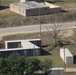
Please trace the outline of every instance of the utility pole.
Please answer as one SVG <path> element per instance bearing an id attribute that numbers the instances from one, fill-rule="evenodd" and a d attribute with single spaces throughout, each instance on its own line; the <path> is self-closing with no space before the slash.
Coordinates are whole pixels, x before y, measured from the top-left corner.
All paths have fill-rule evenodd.
<path id="1" fill-rule="evenodd" d="M 65 75 L 66 71 L 66 67 L 65 58 L 65 47 L 66 43 L 64 42 L 62 42 L 64 47 L 64 75 Z"/>
<path id="2" fill-rule="evenodd" d="M 0 7 L 1 5 L 1 0 L 0 1 Z"/>
<path id="3" fill-rule="evenodd" d="M 41 10 L 39 5 L 39 19 L 40 29 L 40 33 L 39 36 L 41 40 Z M 41 49 L 41 42 L 40 44 L 40 51 Z M 39 4 L 40 2 L 40 0 L 39 0 Z"/>
<path id="4" fill-rule="evenodd" d="M 1 9 L 1 0 L 0 1 L 0 11 Z"/>

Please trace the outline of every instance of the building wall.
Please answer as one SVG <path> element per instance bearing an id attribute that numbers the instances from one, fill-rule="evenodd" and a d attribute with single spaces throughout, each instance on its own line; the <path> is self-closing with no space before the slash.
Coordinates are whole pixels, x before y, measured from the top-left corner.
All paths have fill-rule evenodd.
<path id="1" fill-rule="evenodd" d="M 9 41 L 5 41 L 5 49 L 3 49 L 1 50 L 0 48 L 0 57 L 4 57 L 15 56 L 37 56 L 41 54 L 40 45 L 41 47 L 40 43 L 41 45 L 41 40 L 39 39 L 31 39 L 27 40 L 15 40 Z"/>
<path id="2" fill-rule="evenodd" d="M 23 49 L 19 50 L 15 49 L 17 50 L 5 51 L 0 51 L 0 57 L 6 57 L 19 56 L 36 56 L 40 55 L 40 48 L 36 48 L 34 49 Z"/>
<path id="3" fill-rule="evenodd" d="M 26 0 L 20 0 L 20 2 L 26 2 Z"/>
<path id="4" fill-rule="evenodd" d="M 24 2 L 31 1 L 42 2 L 44 2 L 44 0 L 20 0 L 20 2 Z"/>
<path id="5" fill-rule="evenodd" d="M 26 16 L 26 9 L 22 8 L 20 10 L 20 14 L 24 16 Z"/>
<path id="6" fill-rule="evenodd" d="M 27 9 L 26 12 L 26 16 L 32 16 L 39 15 L 39 13 L 38 9 Z"/>
<path id="7" fill-rule="evenodd" d="M 22 9 L 15 4 L 16 3 L 11 3 L 10 6 L 10 11 L 12 11 L 16 13 L 20 14 L 21 10 Z"/>
<path id="8" fill-rule="evenodd" d="M 47 75 L 64 75 L 64 69 L 62 68 L 53 68 L 48 71 L 51 72 Z"/>
<path id="9" fill-rule="evenodd" d="M 49 3 L 48 2 L 45 2 L 45 4 L 48 7 L 34 8 L 34 9 L 32 9 L 30 8 L 30 9 L 28 8 L 28 9 L 17 6 L 16 3 L 12 3 L 10 4 L 10 10 L 14 12 L 23 15 L 23 16 L 35 16 L 35 15 L 38 15 L 41 14 L 41 15 L 44 15 L 44 14 L 58 13 L 58 12 L 61 12 L 61 8 L 59 6 L 56 6 Z M 22 0 L 23 1 L 23 0 Z M 25 0 L 24 1 L 25 1 Z M 40 10 L 40 11 L 39 11 Z"/>
<path id="10" fill-rule="evenodd" d="M 39 38 L 38 40 L 34 40 L 28 41 L 34 44 L 39 47 L 41 46 L 41 40 Z"/>
<path id="11" fill-rule="evenodd" d="M 27 9 L 26 12 L 26 16 L 35 16 L 41 14 L 41 15 L 49 13 L 48 10 L 50 9 L 47 7 L 43 8 L 39 8 L 33 9 Z M 40 11 L 39 12 L 39 10 L 40 10 Z"/>
<path id="12" fill-rule="evenodd" d="M 60 49 L 60 56 L 65 63 L 65 64 L 73 64 L 73 55 L 66 56 L 69 54 L 66 52 L 66 48 L 64 52 L 64 49 Z M 70 53 L 70 51 L 68 51 Z M 65 54 L 64 54 L 65 53 Z M 64 57 L 65 57 L 65 58 Z M 65 59 L 65 60 L 64 59 Z"/>
<path id="13" fill-rule="evenodd" d="M 66 57 L 66 64 L 73 64 L 73 57 Z"/>
<path id="14" fill-rule="evenodd" d="M 60 8 L 50 8 L 49 12 L 50 10 L 50 14 L 54 13 L 58 13 L 62 11 L 61 10 Z"/>

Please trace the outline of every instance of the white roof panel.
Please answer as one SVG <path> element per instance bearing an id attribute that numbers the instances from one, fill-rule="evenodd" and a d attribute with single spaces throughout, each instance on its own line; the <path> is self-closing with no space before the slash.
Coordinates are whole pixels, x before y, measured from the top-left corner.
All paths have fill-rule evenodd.
<path id="1" fill-rule="evenodd" d="M 68 48 L 63 48 L 59 49 L 63 51 L 61 52 L 65 52 L 65 56 L 66 56 L 68 57 L 73 56 L 69 50 Z"/>
<path id="2" fill-rule="evenodd" d="M 37 2 L 33 1 L 28 1 L 30 2 L 21 2 L 14 4 L 16 5 L 23 8 L 28 9 L 33 9 L 45 7 L 49 7 L 47 6 L 46 6 Z"/>

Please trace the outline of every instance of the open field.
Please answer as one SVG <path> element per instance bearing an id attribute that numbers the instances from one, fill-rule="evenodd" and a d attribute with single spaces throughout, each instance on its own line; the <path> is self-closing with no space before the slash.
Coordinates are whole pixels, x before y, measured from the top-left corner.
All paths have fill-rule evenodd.
<path id="1" fill-rule="evenodd" d="M 1 5 L 2 9 L 0 11 L 0 27 L 11 27 L 25 25 L 30 25 L 35 24 L 33 25 L 37 24 L 41 23 L 40 22 L 44 24 L 44 23 L 48 23 L 55 22 L 56 17 L 58 19 L 57 22 L 63 22 L 72 21 L 76 21 L 76 7 L 75 9 L 76 5 L 76 0 L 71 1 L 73 0 L 68 1 L 70 0 L 65 0 L 60 2 L 52 3 L 60 6 L 61 6 L 62 10 L 65 10 L 59 13 L 53 14 L 41 15 L 41 17 L 39 16 L 33 16 L 25 17 L 10 11 L 9 8 L 10 3 L 14 2 L 18 2 L 20 0 L 1 0 Z"/>
<path id="2" fill-rule="evenodd" d="M 42 50 L 43 48 L 42 55 L 40 56 L 36 56 L 36 58 L 38 58 L 42 61 L 46 59 L 51 59 L 53 62 L 53 67 L 64 67 L 64 64 L 62 60 L 59 55 L 60 50 L 59 52 L 60 47 L 59 46 L 54 48 L 55 49 L 49 50 L 48 49 L 48 45 L 52 43 L 53 43 L 53 38 L 47 33 L 49 32 L 42 32 L 42 39 L 41 37 L 42 41 Z M 75 35 L 76 37 L 76 30 L 74 29 L 72 30 L 64 30 L 66 31 L 65 35 L 62 35 L 59 39 L 59 40 L 64 41 L 69 43 L 69 45 L 64 46 L 68 48 L 69 48 L 69 49 L 73 55 L 76 55 L 76 41 L 75 41 L 76 39 Z M 39 33 L 30 34 L 32 33 L 28 34 L 20 34 L 7 36 L 3 37 L 4 38 L 0 41 L 10 40 L 14 40 L 27 39 L 32 39 L 39 38 Z M 76 69 L 76 64 L 71 64 L 73 65 L 66 65 L 66 67 L 75 67 Z M 62 31 L 58 34 L 60 35 L 62 32 Z"/>
<path id="3" fill-rule="evenodd" d="M 64 75 L 76 75 L 76 73 L 67 73 Z"/>
<path id="4" fill-rule="evenodd" d="M 10 3 L 19 2 L 19 0 L 1 0 L 1 3 L 0 4 L 3 6 L 9 6 Z"/>

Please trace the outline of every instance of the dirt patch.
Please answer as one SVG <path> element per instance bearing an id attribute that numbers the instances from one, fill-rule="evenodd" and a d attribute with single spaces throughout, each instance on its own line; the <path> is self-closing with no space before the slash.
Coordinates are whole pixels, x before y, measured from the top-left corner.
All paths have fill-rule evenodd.
<path id="1" fill-rule="evenodd" d="M 0 40 L 1 42 L 2 38 L 0 35 Z"/>
<path id="2" fill-rule="evenodd" d="M 74 33 L 72 29 L 68 30 L 66 30 L 60 31 L 59 36 L 64 37 L 70 37 L 74 35 Z"/>
<path id="3" fill-rule="evenodd" d="M 70 3 L 62 5 L 61 4 L 61 8 L 67 11 L 76 11 L 76 3 Z"/>

